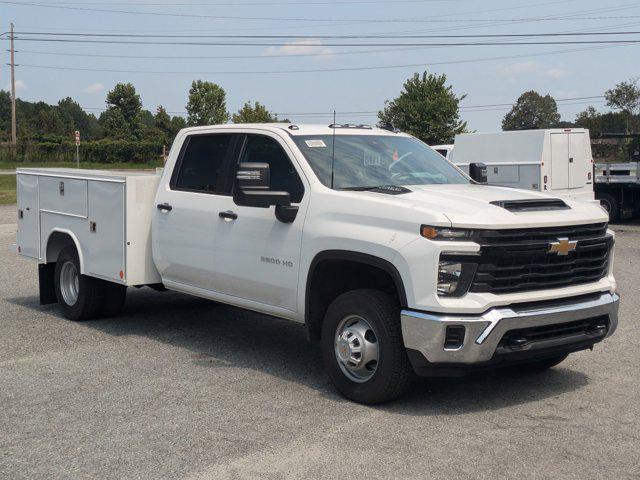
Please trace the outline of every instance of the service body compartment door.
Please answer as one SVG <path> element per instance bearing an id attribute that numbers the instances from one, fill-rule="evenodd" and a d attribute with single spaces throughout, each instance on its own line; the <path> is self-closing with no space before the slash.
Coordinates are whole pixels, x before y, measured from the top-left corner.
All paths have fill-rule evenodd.
<path id="1" fill-rule="evenodd" d="M 569 160 L 568 156 L 569 152 L 569 139 L 566 133 L 550 134 L 551 144 L 551 180 L 552 190 L 561 190 L 569 188 L 569 168 L 568 164 Z"/>
<path id="2" fill-rule="evenodd" d="M 38 198 L 38 176 L 33 175 L 17 174 L 17 197 L 18 221 L 17 244 L 22 255 L 36 259 L 40 259 L 40 228 Z"/>
<path id="3" fill-rule="evenodd" d="M 585 145 L 586 135 L 582 133 L 572 133 L 568 135 L 568 150 L 569 162 L 568 166 L 569 188 L 580 188 L 585 187 L 586 184 L 588 171 L 591 165 L 586 163 L 588 160 L 585 154 Z"/>
<path id="4" fill-rule="evenodd" d="M 43 210 L 55 213 L 61 213 L 86 218 L 87 214 L 87 180 L 57 177 L 39 176 L 40 203 Z"/>
<path id="5" fill-rule="evenodd" d="M 121 282 L 125 282 L 125 219 L 124 196 L 125 183 L 116 182 L 90 181 L 88 183 L 88 221 L 86 227 L 87 231 L 86 235 L 87 241 L 83 244 L 87 274 Z"/>

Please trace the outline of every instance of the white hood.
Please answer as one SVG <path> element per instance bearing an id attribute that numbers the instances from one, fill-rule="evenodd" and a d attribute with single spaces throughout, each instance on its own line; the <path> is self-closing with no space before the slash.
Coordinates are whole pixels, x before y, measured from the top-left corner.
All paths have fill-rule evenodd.
<path id="1" fill-rule="evenodd" d="M 445 215 L 454 227 L 483 228 L 539 227 L 561 225 L 572 225 L 608 222 L 607 214 L 596 203 L 563 199 L 570 209 L 557 210 L 512 212 L 504 208 L 490 203 L 494 201 L 548 199 L 555 197 L 537 192 L 510 188 L 481 185 L 466 184 L 462 185 L 429 185 L 408 187 L 413 192 L 393 197 L 414 209 L 419 210 L 427 209 Z"/>

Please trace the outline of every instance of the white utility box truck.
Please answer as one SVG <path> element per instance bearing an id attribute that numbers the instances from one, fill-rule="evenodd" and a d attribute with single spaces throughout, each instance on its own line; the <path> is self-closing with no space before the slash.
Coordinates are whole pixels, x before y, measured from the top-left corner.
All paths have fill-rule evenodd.
<path id="1" fill-rule="evenodd" d="M 426 376 L 463 374 L 474 369 L 519 364 L 521 369 L 553 367 L 574 351 L 589 349 L 616 330 L 619 299 L 612 271 L 614 233 L 607 227 L 607 214 L 599 205 L 548 196 L 540 193 L 482 184 L 484 178 L 471 179 L 419 140 L 405 134 L 365 126 L 331 125 L 255 124 L 189 128 L 178 133 L 163 172 L 149 174 L 68 169 L 18 169 L 18 253 L 38 262 L 41 303 L 58 302 L 65 316 L 76 321 L 119 314 L 128 286 L 170 289 L 306 324 L 309 339 L 321 342 L 325 368 L 339 391 L 356 402 L 377 403 L 396 398 L 406 389 L 414 372 Z"/>
<path id="2" fill-rule="evenodd" d="M 594 201 L 593 174 L 593 163 L 589 132 L 585 129 L 561 129 L 531 130 L 472 134 L 460 134 L 455 137 L 454 147 L 447 158 L 467 173 L 470 164 L 481 163 L 486 165 L 488 182 L 493 185 L 497 185 L 534 190 L 551 194 L 557 197 L 565 197 L 590 201 Z"/>

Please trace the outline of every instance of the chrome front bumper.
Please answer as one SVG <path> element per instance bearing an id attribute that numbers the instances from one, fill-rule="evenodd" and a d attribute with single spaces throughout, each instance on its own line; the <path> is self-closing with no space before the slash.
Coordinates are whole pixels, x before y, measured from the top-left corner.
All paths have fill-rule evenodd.
<path id="1" fill-rule="evenodd" d="M 606 337 L 612 335 L 617 328 L 619 299 L 618 294 L 602 293 L 597 296 L 579 299 L 568 299 L 560 301 L 548 302 L 538 305 L 511 306 L 493 308 L 481 315 L 452 315 L 429 313 L 407 310 L 401 311 L 401 323 L 405 347 L 420 352 L 430 364 L 442 363 L 447 364 L 471 365 L 492 360 L 502 338 L 508 331 L 512 330 L 558 324 L 604 316 L 608 316 Z M 464 339 L 461 346 L 455 349 L 445 348 L 447 326 L 465 326 Z"/>

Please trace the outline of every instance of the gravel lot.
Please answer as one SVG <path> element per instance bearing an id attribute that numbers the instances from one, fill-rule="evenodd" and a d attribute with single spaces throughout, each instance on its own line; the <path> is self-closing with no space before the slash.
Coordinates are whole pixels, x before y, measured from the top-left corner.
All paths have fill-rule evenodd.
<path id="1" fill-rule="evenodd" d="M 337 395 L 323 373 L 318 346 L 306 343 L 303 326 L 172 293 L 158 293 L 145 289 L 130 292 L 123 317 L 80 324 L 63 320 L 55 306 L 38 306 L 36 264 L 16 257 L 9 249 L 15 240 L 15 206 L 0 207 L 0 479 L 66 478 L 184 478 L 188 479 L 301 478 L 534 478 L 539 479 L 640 478 L 640 296 L 638 292 L 640 260 L 640 226 L 618 228 L 616 268 L 622 301 L 619 332 L 592 352 L 576 353 L 555 370 L 524 376 L 505 373 L 419 382 L 408 395 L 395 403 L 373 408 L 352 404 Z"/>

